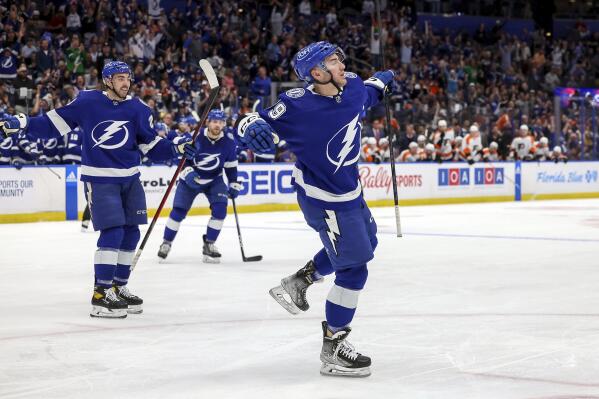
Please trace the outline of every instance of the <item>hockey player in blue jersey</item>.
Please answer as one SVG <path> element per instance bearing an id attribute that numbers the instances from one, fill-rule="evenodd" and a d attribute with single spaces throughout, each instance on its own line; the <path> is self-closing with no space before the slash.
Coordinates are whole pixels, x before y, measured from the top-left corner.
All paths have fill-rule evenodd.
<path id="1" fill-rule="evenodd" d="M 237 168 L 238 164 L 234 136 L 225 133 L 226 116 L 222 110 L 213 109 L 208 114 L 207 118 L 208 124 L 200 133 L 195 142 L 196 156 L 192 159 L 188 159 L 179 179 L 173 203 L 173 208 L 167 221 L 164 233 L 164 240 L 159 249 L 158 256 L 163 259 L 167 257 L 181 223 L 186 216 L 195 198 L 201 193 L 205 194 L 210 204 L 211 214 L 203 240 L 203 262 L 208 263 L 219 263 L 221 255 L 214 244 L 220 233 L 226 216 L 228 197 L 236 198 L 242 186 L 237 181 Z M 223 170 L 226 175 L 228 183 L 227 187 L 223 178 Z"/>
<path id="2" fill-rule="evenodd" d="M 158 160 L 171 158 L 174 153 L 193 157 L 194 151 L 190 143 L 175 144 L 156 135 L 150 109 L 138 99 L 129 97 L 131 70 L 125 62 L 113 61 L 104 66 L 102 73 L 106 91 L 89 90 L 80 92 L 76 98 L 64 107 L 52 110 L 42 116 L 30 118 L 23 114 L 0 120 L 0 129 L 6 134 L 16 134 L 26 131 L 38 138 L 57 138 L 71 132 L 78 125 L 83 133 L 82 144 L 81 179 L 85 185 L 85 192 L 91 212 L 94 229 L 101 231 L 94 258 L 95 280 L 91 316 L 98 317 L 124 318 L 129 313 L 141 313 L 143 301 L 128 290 L 127 285 L 130 273 L 130 267 L 140 235 L 138 225 L 147 223 L 145 196 L 139 177 L 140 152 Z"/>
<path id="3" fill-rule="evenodd" d="M 297 191 L 298 202 L 308 224 L 319 233 L 323 248 L 299 271 L 283 279 L 280 285 L 269 292 L 285 309 L 294 314 L 307 310 L 306 292 L 308 287 L 333 272 L 336 280 L 328 295 L 325 306 L 326 320 L 322 322 L 323 345 L 320 357 L 322 362 L 321 373 L 325 375 L 354 376 L 370 376 L 370 358 L 359 353 L 346 340 L 357 305 L 359 295 L 365 284 L 368 275 L 367 262 L 373 259 L 377 241 L 376 235 L 377 227 L 364 200 L 358 174 L 358 162 L 360 154 L 361 113 L 381 100 L 394 75 L 392 71 L 378 72 L 364 82 L 355 73 L 345 72 L 344 55 L 341 49 L 327 42 L 316 42 L 302 49 L 295 55 L 295 70 L 298 77 L 308 83 L 307 87 L 292 89 L 279 96 L 279 101 L 268 109 L 244 116 L 238 123 L 238 134 L 241 141 L 253 150 L 260 152 L 273 147 L 277 135 L 284 140 L 297 158 L 293 173 L 293 183 Z"/>

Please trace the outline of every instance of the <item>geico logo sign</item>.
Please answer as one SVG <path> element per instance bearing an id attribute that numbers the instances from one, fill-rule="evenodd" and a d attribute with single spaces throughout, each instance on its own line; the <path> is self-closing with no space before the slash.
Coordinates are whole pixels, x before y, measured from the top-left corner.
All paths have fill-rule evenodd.
<path id="1" fill-rule="evenodd" d="M 241 171 L 238 171 L 238 180 L 243 186 L 242 190 L 240 190 L 240 195 L 245 195 L 250 194 L 254 195 L 273 194 L 289 194 L 294 192 L 294 189 L 291 183 L 292 170 L 263 170 Z"/>

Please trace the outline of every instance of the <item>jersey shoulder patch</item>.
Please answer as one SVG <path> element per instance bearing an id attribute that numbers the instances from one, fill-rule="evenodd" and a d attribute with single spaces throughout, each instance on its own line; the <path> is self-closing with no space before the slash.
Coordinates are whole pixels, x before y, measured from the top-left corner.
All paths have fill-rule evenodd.
<path id="1" fill-rule="evenodd" d="M 305 95 L 306 91 L 304 88 L 292 88 L 294 89 L 287 90 L 285 93 L 286 96 L 293 99 L 299 98 Z"/>
<path id="2" fill-rule="evenodd" d="M 344 75 L 345 77 L 350 79 L 354 79 L 358 77 L 357 74 L 356 74 L 352 72 L 345 72 Z"/>

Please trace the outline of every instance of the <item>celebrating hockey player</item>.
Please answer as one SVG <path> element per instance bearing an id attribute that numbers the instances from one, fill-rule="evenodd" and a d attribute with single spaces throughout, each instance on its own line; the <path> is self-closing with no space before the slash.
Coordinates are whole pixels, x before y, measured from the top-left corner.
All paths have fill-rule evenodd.
<path id="1" fill-rule="evenodd" d="M 323 248 L 300 270 L 282 280 L 280 285 L 269 292 L 285 309 L 294 314 L 309 308 L 306 298 L 307 288 L 327 275 L 335 272 L 335 280 L 326 301 L 326 321 L 322 322 L 323 345 L 320 357 L 322 364 L 321 373 L 326 375 L 359 376 L 370 375 L 370 358 L 359 353 L 347 341 L 359 296 L 368 276 L 367 262 L 373 259 L 377 241 L 376 235 L 377 227 L 364 200 L 358 174 L 358 162 L 360 154 L 361 113 L 382 100 L 387 85 L 391 83 L 394 75 L 392 71 L 378 72 L 364 83 L 355 73 L 345 72 L 344 53 L 335 45 L 323 41 L 310 44 L 295 55 L 295 72 L 299 78 L 309 84 L 306 88 L 291 89 L 280 96 L 278 102 L 268 109 L 243 116 L 238 123 L 238 134 L 243 143 L 258 151 L 273 147 L 277 134 L 287 142 L 290 149 L 297 157 L 293 173 L 293 179 L 300 207 L 308 224 L 319 233 Z"/>
<path id="2" fill-rule="evenodd" d="M 222 110 L 213 109 L 208 114 L 207 119 L 208 123 L 195 141 L 196 156 L 186 161 L 186 166 L 181 173 L 173 202 L 173 207 L 166 225 L 164 233 L 164 240 L 159 249 L 158 256 L 164 260 L 167 256 L 181 223 L 190 209 L 195 198 L 201 193 L 206 196 L 210 204 L 211 216 L 207 226 L 206 232 L 203 236 L 203 259 L 205 263 L 219 263 L 221 255 L 214 244 L 218 237 L 222 228 L 227 211 L 227 197 L 236 198 L 242 186 L 237 181 L 237 168 L 238 164 L 234 136 L 224 133 L 226 122 L 226 116 Z M 223 178 L 223 169 L 227 177 L 228 187 Z"/>
<path id="3" fill-rule="evenodd" d="M 193 157 L 194 151 L 190 143 L 175 144 L 156 135 L 150 110 L 140 99 L 129 97 L 131 73 L 129 66 L 125 62 L 115 61 L 106 64 L 101 72 L 106 91 L 89 90 L 80 92 L 74 100 L 64 107 L 52 110 L 42 116 L 30 118 L 23 114 L 6 118 L 0 121 L 0 127 L 5 134 L 17 134 L 26 131 L 37 137 L 48 138 L 64 136 L 79 126 L 82 133 L 81 179 L 85 184 L 85 192 L 92 216 L 94 229 L 101 231 L 94 258 L 95 280 L 91 317 L 125 318 L 128 313 L 141 313 L 143 300 L 128 291 L 127 284 L 130 273 L 130 267 L 140 235 L 138 225 L 147 223 L 145 196 L 139 177 L 140 152 L 156 160 L 170 159 L 175 153 Z"/>

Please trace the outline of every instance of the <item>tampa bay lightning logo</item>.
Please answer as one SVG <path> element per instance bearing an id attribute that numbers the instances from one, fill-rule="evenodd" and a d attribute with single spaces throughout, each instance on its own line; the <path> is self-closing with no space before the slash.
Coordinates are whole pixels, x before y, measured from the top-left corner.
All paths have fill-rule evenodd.
<path id="1" fill-rule="evenodd" d="M 194 161 L 194 166 L 199 169 L 207 171 L 216 169 L 220 163 L 220 153 L 199 153 L 196 157 L 201 160 Z"/>
<path id="2" fill-rule="evenodd" d="M 52 139 L 48 139 L 44 144 L 44 148 L 48 149 L 52 149 L 56 148 L 58 143 L 57 140 L 58 139 L 53 138 Z"/>
<path id="3" fill-rule="evenodd" d="M 2 141 L 0 141 L 0 149 L 7 150 L 9 150 L 12 146 L 12 140 L 9 136 L 9 138 L 7 138 Z"/>
<path id="4" fill-rule="evenodd" d="M 129 132 L 126 125 L 129 121 L 123 121 L 107 120 L 99 123 L 93 128 L 91 137 L 95 144 L 92 148 L 99 147 L 105 149 L 116 149 L 122 147 L 127 141 L 129 136 Z"/>
<path id="5" fill-rule="evenodd" d="M 359 120 L 360 114 L 358 114 L 354 119 L 340 129 L 329 141 L 326 148 L 326 154 L 327 158 L 336 168 L 334 172 L 335 173 L 343 166 L 348 166 L 356 163 L 359 159 L 360 154 L 359 149 L 359 142 L 361 127 Z"/>
<path id="6" fill-rule="evenodd" d="M 2 62 L 2 68 L 7 69 L 12 67 L 13 66 L 13 62 L 12 57 L 6 57 Z"/>

